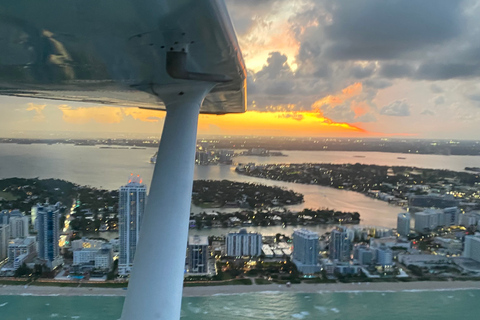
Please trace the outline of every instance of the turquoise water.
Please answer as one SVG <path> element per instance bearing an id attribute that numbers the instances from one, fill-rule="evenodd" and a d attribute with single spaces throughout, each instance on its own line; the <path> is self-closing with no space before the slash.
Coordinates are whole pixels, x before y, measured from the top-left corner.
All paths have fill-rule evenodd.
<path id="1" fill-rule="evenodd" d="M 423 291 L 401 292 L 362 292 L 299 294 L 271 292 L 231 295 L 220 295 L 205 297 L 184 298 L 182 306 L 182 320 L 265 319 L 323 319 L 327 320 L 340 319 L 354 319 L 358 320 L 375 319 L 387 319 L 391 320 L 416 319 L 429 320 L 470 318 L 477 319 L 480 312 L 480 290 L 458 290 L 456 291 Z M 123 301 L 123 297 L 94 297 L 90 296 L 72 297 L 50 296 L 0 296 L 0 320 L 35 320 L 68 319 L 115 320 L 119 319 Z"/>

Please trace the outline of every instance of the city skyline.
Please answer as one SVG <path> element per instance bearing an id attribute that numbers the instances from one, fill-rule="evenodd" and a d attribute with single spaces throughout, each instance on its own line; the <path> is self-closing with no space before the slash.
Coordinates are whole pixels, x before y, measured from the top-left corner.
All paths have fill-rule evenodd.
<path id="1" fill-rule="evenodd" d="M 347 137 L 400 137 L 468 139 L 479 133 L 476 123 L 480 118 L 479 98 L 480 88 L 476 83 L 480 75 L 479 50 L 474 40 L 478 36 L 477 23 L 480 12 L 478 1 L 470 0 L 438 3 L 432 0 L 423 1 L 387 2 L 376 0 L 363 0 L 355 4 L 347 1 L 315 0 L 282 1 L 278 0 L 240 2 L 229 0 L 227 6 L 236 29 L 248 71 L 248 112 L 244 114 L 216 116 L 203 114 L 200 118 L 199 134 L 236 135 L 248 134 L 279 136 Z M 3 118 L 0 135 L 13 135 L 17 137 L 49 135 L 53 130 L 64 134 L 75 130 L 80 138 L 92 132 L 122 134 L 126 133 L 159 134 L 166 113 L 135 108 L 123 108 L 57 101 L 1 97 L 0 102 Z"/>

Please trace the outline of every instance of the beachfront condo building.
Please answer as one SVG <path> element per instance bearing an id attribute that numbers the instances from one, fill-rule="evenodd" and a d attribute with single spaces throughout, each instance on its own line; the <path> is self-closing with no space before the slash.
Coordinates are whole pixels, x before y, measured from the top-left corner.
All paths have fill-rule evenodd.
<path id="1" fill-rule="evenodd" d="M 9 222 L 10 228 L 10 237 L 14 239 L 19 238 L 25 238 L 29 236 L 29 217 L 23 215 L 19 217 L 11 217 Z"/>
<path id="2" fill-rule="evenodd" d="M 475 233 L 475 235 L 469 235 L 465 236 L 464 250 L 463 255 L 464 257 L 469 258 L 478 262 L 480 262 L 480 233 Z"/>
<path id="3" fill-rule="evenodd" d="M 121 187 L 119 191 L 119 208 L 118 219 L 119 217 L 120 245 L 119 264 L 118 266 L 119 274 L 124 275 L 129 274 L 133 265 L 134 258 L 139 237 L 140 226 L 146 203 L 146 188 L 139 176 L 135 177 L 132 177 L 126 185 Z"/>
<path id="4" fill-rule="evenodd" d="M 350 260 L 351 246 L 352 240 L 350 236 L 347 228 L 343 227 L 338 227 L 332 231 L 330 236 L 329 249 L 329 258 L 333 261 L 337 261 L 346 262 Z"/>
<path id="5" fill-rule="evenodd" d="M 400 236 L 407 237 L 410 232 L 410 221 L 411 221 L 409 213 L 399 213 L 397 217 L 397 232 Z"/>
<path id="6" fill-rule="evenodd" d="M 187 255 L 187 262 L 188 266 L 187 271 L 188 273 L 199 274 L 206 274 L 209 272 L 208 265 L 208 258 L 209 254 L 208 245 L 208 237 L 195 235 L 196 236 L 190 236 L 188 240 Z"/>
<path id="7" fill-rule="evenodd" d="M 304 229 L 298 229 L 294 230 L 293 237 L 293 262 L 297 267 L 298 271 L 305 274 L 311 274 L 320 271 L 320 266 L 318 262 L 318 256 L 319 252 L 318 245 L 319 238 L 317 233 Z"/>
<path id="8" fill-rule="evenodd" d="M 60 264 L 61 262 L 59 246 L 60 230 L 59 222 L 60 216 L 59 208 L 60 204 L 54 205 L 37 205 L 37 216 L 36 220 L 38 232 L 37 235 L 38 253 L 38 257 L 46 262 L 46 264 L 49 268 L 53 268 Z"/>
<path id="9" fill-rule="evenodd" d="M 237 233 L 229 233 L 226 238 L 226 250 L 227 256 L 235 257 L 248 256 L 259 256 L 262 252 L 262 235 L 258 233 L 247 233 L 246 229 L 242 229 Z"/>
<path id="10" fill-rule="evenodd" d="M 4 260 L 7 257 L 8 253 L 8 247 L 10 235 L 10 226 L 7 224 L 0 224 L 0 261 Z"/>

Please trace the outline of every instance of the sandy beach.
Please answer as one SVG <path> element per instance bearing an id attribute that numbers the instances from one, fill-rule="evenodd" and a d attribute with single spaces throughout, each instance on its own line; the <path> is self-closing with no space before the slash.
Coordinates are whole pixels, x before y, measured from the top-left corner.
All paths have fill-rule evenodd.
<path id="1" fill-rule="evenodd" d="M 422 282 L 390 283 L 371 283 L 345 284 L 341 283 L 327 284 L 294 284 L 289 287 L 282 285 L 273 284 L 269 285 L 243 285 L 221 286 L 191 287 L 184 288 L 183 296 L 187 297 L 238 294 L 261 292 L 280 292 L 303 293 L 335 292 L 376 291 L 424 291 L 480 289 L 480 281 L 442 281 L 440 282 L 428 281 Z M 0 295 L 14 295 L 55 296 L 125 296 L 128 291 L 120 288 L 71 287 L 37 286 L 6 286 L 0 286 Z"/>

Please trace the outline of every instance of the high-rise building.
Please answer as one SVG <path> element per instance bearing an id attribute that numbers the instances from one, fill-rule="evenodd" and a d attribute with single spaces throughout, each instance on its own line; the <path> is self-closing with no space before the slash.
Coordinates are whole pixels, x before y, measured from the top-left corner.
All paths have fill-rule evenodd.
<path id="1" fill-rule="evenodd" d="M 464 250 L 463 255 L 464 257 L 472 259 L 478 262 L 480 262 L 480 233 L 475 233 L 475 235 L 469 235 L 465 236 Z"/>
<path id="2" fill-rule="evenodd" d="M 244 256 L 257 256 L 261 254 L 262 250 L 262 235 L 258 233 L 247 233 L 246 229 L 242 229 L 237 233 L 229 233 L 226 238 L 226 248 L 227 256 L 237 257 Z"/>
<path id="3" fill-rule="evenodd" d="M 421 234 L 425 234 L 430 232 L 432 231 L 439 226 L 439 211 L 437 210 L 431 209 L 427 209 L 426 211 L 420 212 L 415 213 L 415 231 Z"/>
<path id="4" fill-rule="evenodd" d="M 410 232 L 410 214 L 408 213 L 399 213 L 397 217 L 397 232 L 400 236 L 407 237 Z"/>
<path id="5" fill-rule="evenodd" d="M 374 263 L 375 255 L 375 251 L 370 248 L 369 246 L 365 245 L 361 244 L 363 245 L 356 245 L 354 248 L 354 259 L 361 265 L 370 265 Z"/>
<path id="6" fill-rule="evenodd" d="M 393 253 L 391 249 L 384 245 L 383 245 L 376 249 L 377 264 L 383 267 L 388 267 L 393 265 Z"/>
<path id="7" fill-rule="evenodd" d="M 23 215 L 20 217 L 11 217 L 9 222 L 10 228 L 10 234 L 11 238 L 15 239 L 16 238 L 25 238 L 29 236 L 29 219 L 27 216 Z"/>
<path id="8" fill-rule="evenodd" d="M 333 261 L 339 261 L 346 262 L 350 260 L 351 245 L 351 241 L 352 241 L 347 228 L 343 227 L 338 227 L 332 231 L 330 236 L 329 249 L 329 258 Z"/>
<path id="9" fill-rule="evenodd" d="M 205 274 L 209 272 L 208 267 L 208 258 L 209 254 L 208 245 L 208 237 L 195 235 L 196 236 L 190 236 L 188 240 L 187 258 L 187 262 L 188 266 L 187 272 L 192 273 Z"/>
<path id="10" fill-rule="evenodd" d="M 7 224 L 0 224 L 0 261 L 3 261 L 6 257 L 7 259 L 8 252 L 8 248 L 10 236 L 10 226 Z"/>
<path id="11" fill-rule="evenodd" d="M 24 238 L 18 238 L 10 241 L 8 248 L 8 254 L 9 262 L 15 271 L 19 267 L 25 262 L 27 262 L 35 257 L 37 253 L 36 250 L 36 242 L 35 237 L 28 237 Z"/>
<path id="12" fill-rule="evenodd" d="M 38 205 L 39 206 L 41 205 L 39 204 L 32 206 L 31 211 L 31 224 L 36 232 L 38 231 L 38 229 L 36 225 L 36 221 L 38 209 Z"/>
<path id="13" fill-rule="evenodd" d="M 15 210 L 8 211 L 10 210 L 4 210 L 0 212 L 0 224 L 9 224 L 12 217 L 20 217 L 25 216 L 19 210 L 15 209 Z"/>
<path id="14" fill-rule="evenodd" d="M 38 253 L 38 257 L 46 261 L 47 266 L 51 268 L 55 267 L 59 264 L 60 258 L 59 244 L 60 232 L 59 220 L 60 218 L 59 205 L 44 205 L 46 206 L 37 205 L 37 222 L 38 231 L 37 235 Z"/>
<path id="15" fill-rule="evenodd" d="M 119 267 L 119 274 L 124 275 L 129 274 L 133 265 L 134 258 L 137 244 L 139 239 L 139 235 L 141 220 L 144 213 L 146 201 L 146 188 L 139 176 L 135 177 L 132 177 L 126 185 L 121 187 L 119 191 L 119 211 L 118 215 L 119 219 L 120 242 Z"/>
<path id="16" fill-rule="evenodd" d="M 451 207 L 443 209 L 444 217 L 444 226 L 451 226 L 458 225 L 459 221 L 459 217 L 460 211 L 458 208 L 459 207 Z"/>
<path id="17" fill-rule="evenodd" d="M 320 271 L 320 266 L 318 262 L 318 242 L 319 238 L 317 233 L 304 229 L 298 229 L 294 230 L 293 237 L 293 257 L 292 261 L 297 267 L 298 271 L 305 274 L 309 274 L 314 273 Z"/>

